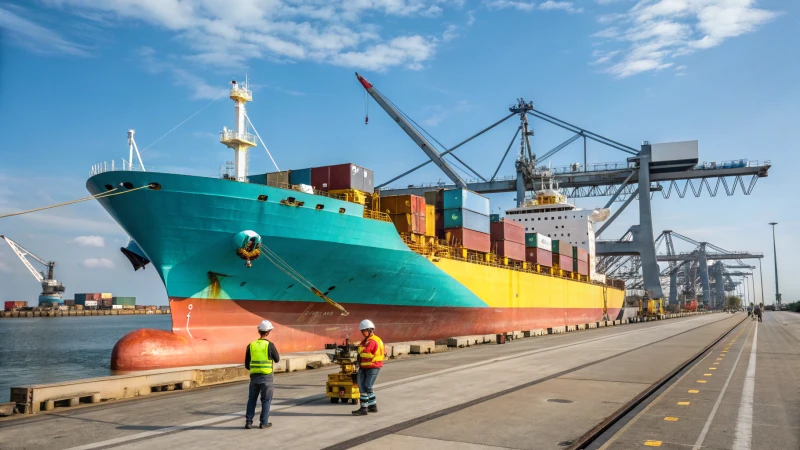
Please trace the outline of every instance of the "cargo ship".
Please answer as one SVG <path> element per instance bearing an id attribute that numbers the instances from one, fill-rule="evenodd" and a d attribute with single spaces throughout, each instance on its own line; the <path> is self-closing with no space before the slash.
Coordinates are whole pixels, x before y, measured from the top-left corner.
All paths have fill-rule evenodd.
<path id="1" fill-rule="evenodd" d="M 519 249 L 519 221 L 489 216 L 488 198 L 466 191 L 432 193 L 429 206 L 423 197 L 383 198 L 373 188 L 372 171 L 350 164 L 249 176 L 246 151 L 257 143 L 246 125 L 245 104 L 253 99 L 247 85 L 234 82 L 229 96 L 235 103 L 235 129 L 224 129 L 219 140 L 234 151 L 234 171 L 215 178 L 146 171 L 132 163 L 133 154 L 122 170 L 107 170 L 108 166 L 95 166 L 86 187 L 132 239 L 122 250 L 136 269 L 153 266 L 164 283 L 172 313 L 172 331 L 145 329 L 130 332 L 115 345 L 111 358 L 111 370 L 128 371 L 215 364 L 242 363 L 245 346 L 254 338 L 256 325 L 265 318 L 276 326 L 270 338 L 284 353 L 321 350 L 326 344 L 359 337 L 358 323 L 366 317 L 377 324 L 376 332 L 387 342 L 442 339 L 452 336 L 489 334 L 593 322 L 616 316 L 623 304 L 624 286 L 592 279 L 591 274 L 542 260 L 530 262 Z M 474 226 L 454 211 L 478 213 L 471 215 Z M 496 226 L 499 235 L 483 232 L 504 220 L 509 223 Z M 538 234 L 522 234 L 536 241 Z M 545 237 L 532 244 L 544 246 Z M 110 191 L 125 195 L 101 195 Z"/>

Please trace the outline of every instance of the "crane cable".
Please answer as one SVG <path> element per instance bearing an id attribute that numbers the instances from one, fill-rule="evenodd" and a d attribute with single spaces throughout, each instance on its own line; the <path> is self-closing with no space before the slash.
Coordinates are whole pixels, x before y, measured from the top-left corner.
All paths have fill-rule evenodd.
<path id="1" fill-rule="evenodd" d="M 292 267 L 276 253 L 264 244 L 262 242 L 258 247 L 262 250 L 262 254 L 274 265 L 288 276 L 303 286 L 335 308 L 339 310 L 343 316 L 349 315 L 349 312 L 342 306 L 330 298 L 318 289 L 306 278 Z"/>
<path id="2" fill-rule="evenodd" d="M 0 219 L 26 214 L 43 210 L 51 209 L 96 199 L 100 199 L 108 197 L 130 193 L 145 188 L 149 188 L 149 185 L 145 185 L 139 187 L 119 192 L 115 192 L 120 188 L 115 188 L 109 191 L 94 195 L 69 201 L 47 206 L 24 211 L 0 215 Z"/>

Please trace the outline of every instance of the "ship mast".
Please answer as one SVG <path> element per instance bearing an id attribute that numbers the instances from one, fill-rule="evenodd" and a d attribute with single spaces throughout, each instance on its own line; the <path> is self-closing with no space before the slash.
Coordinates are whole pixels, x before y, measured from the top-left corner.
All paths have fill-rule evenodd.
<path id="1" fill-rule="evenodd" d="M 235 107 L 235 130 L 229 130 L 225 126 L 220 134 L 220 142 L 234 150 L 235 179 L 238 181 L 247 181 L 248 165 L 247 150 L 251 147 L 256 146 L 254 135 L 248 132 L 246 118 L 245 103 L 252 101 L 252 94 L 248 87 L 247 78 L 243 86 L 238 84 L 236 80 L 231 81 L 232 86 L 229 97 L 234 101 Z"/>

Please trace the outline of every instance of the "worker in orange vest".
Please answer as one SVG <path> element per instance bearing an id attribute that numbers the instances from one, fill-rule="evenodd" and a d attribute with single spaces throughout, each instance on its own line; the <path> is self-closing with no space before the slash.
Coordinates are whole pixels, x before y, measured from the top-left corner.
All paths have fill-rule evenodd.
<path id="1" fill-rule="evenodd" d="M 362 416 L 370 413 L 377 413 L 376 397 L 373 391 L 374 384 L 384 360 L 385 354 L 384 344 L 381 339 L 374 334 L 375 325 L 369 320 L 363 320 L 360 324 L 360 329 L 364 338 L 358 348 L 359 360 L 359 368 L 357 377 L 360 394 L 360 408 L 352 412 L 352 414 Z"/>

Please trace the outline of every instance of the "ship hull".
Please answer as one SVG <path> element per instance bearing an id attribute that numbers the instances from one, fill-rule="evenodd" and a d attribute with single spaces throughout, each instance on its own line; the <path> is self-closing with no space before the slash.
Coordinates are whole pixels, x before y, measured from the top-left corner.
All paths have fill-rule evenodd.
<path id="1" fill-rule="evenodd" d="M 272 321 L 276 329 L 269 335 L 281 353 L 322 350 L 326 344 L 341 343 L 346 338 L 360 340 L 356 318 L 369 317 L 377 326 L 376 333 L 386 342 L 402 342 L 420 340 L 439 340 L 454 336 L 487 335 L 505 332 L 540 329 L 602 321 L 604 316 L 603 308 L 538 307 L 534 308 L 477 308 L 445 307 L 431 308 L 407 306 L 344 304 L 350 316 L 341 316 L 327 305 L 285 301 L 239 301 L 191 298 L 170 300 L 173 319 L 173 331 L 151 330 L 138 330 L 125 336 L 115 347 L 112 356 L 112 370 L 132 371 L 196 365 L 235 364 L 243 362 L 246 346 L 259 336 L 253 326 L 265 317 Z M 608 309 L 608 315 L 613 318 L 620 312 L 619 307 Z"/>
<path id="2" fill-rule="evenodd" d="M 121 185 L 137 187 L 157 182 L 156 189 L 145 189 L 98 199 L 101 204 L 138 245 L 163 280 L 172 310 L 173 331 L 138 330 L 120 339 L 112 354 L 111 369 L 129 371 L 183 366 L 241 362 L 244 346 L 256 337 L 255 326 L 265 318 L 277 327 L 270 337 L 283 352 L 321 350 L 326 344 L 358 336 L 357 324 L 366 317 L 377 324 L 377 333 L 387 342 L 451 337 L 581 324 L 602 320 L 604 309 L 613 319 L 623 302 L 623 291 L 602 285 L 498 266 L 419 254 L 408 248 L 390 222 L 364 218 L 364 206 L 331 198 L 255 184 L 172 174 L 116 171 L 95 175 L 86 184 L 94 195 Z M 258 233 L 264 245 L 288 265 L 284 267 L 263 255 L 248 266 L 237 254 L 237 236 L 243 231 Z M 350 314 L 346 316 L 311 292 L 291 270 L 327 294 Z"/>

